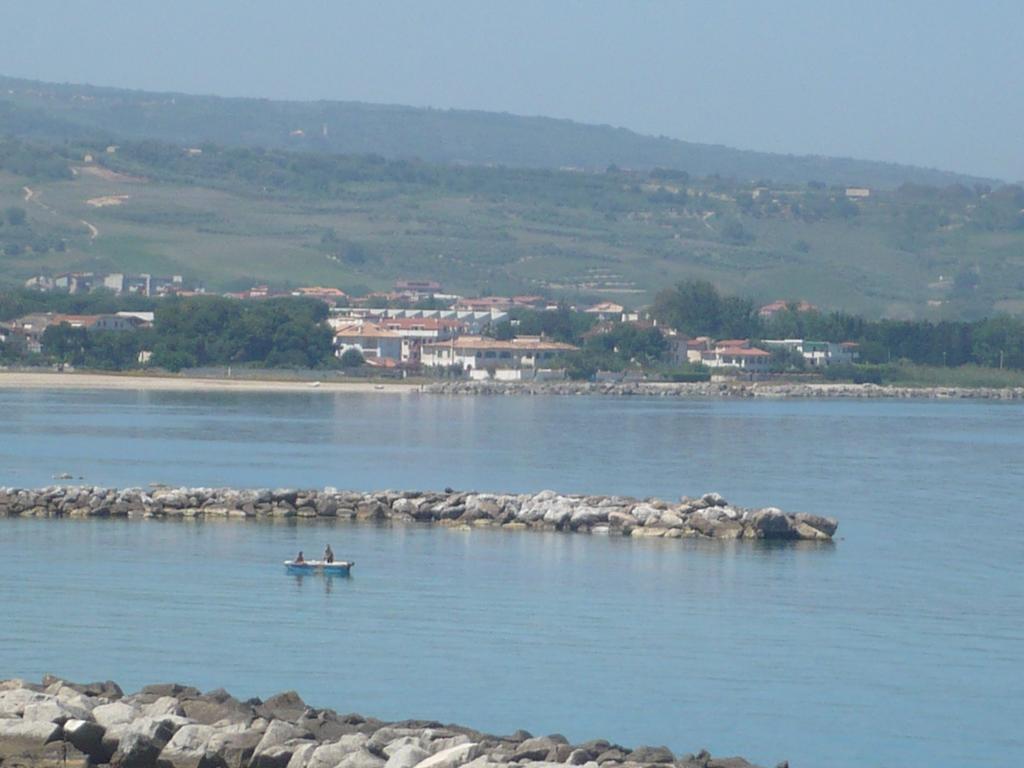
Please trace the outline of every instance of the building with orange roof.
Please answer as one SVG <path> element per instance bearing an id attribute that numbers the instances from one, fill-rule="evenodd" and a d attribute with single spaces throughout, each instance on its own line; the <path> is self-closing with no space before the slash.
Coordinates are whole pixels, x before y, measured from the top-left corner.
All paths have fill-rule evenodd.
<path id="1" fill-rule="evenodd" d="M 335 355 L 340 358 L 348 349 L 357 349 L 368 361 L 372 358 L 388 358 L 400 362 L 403 358 L 403 339 L 401 335 L 371 322 L 355 322 L 334 327 L 334 347 Z"/>

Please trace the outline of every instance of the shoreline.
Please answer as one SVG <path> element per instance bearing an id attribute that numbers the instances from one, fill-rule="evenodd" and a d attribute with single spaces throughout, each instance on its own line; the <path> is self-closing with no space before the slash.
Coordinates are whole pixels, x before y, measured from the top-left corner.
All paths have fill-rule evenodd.
<path id="1" fill-rule="evenodd" d="M 203 488 L 110 488 L 60 485 L 36 489 L 0 488 L 0 517 L 78 518 L 271 520 L 275 521 L 337 519 L 374 523 L 431 524 L 467 530 L 474 528 L 497 528 L 510 531 L 529 530 L 644 538 L 831 542 L 839 523 L 833 518 L 804 513 L 786 513 L 774 507 L 746 508 L 732 505 L 715 492 L 697 498 L 683 497 L 677 502 L 610 495 L 562 494 L 548 490 L 530 494 L 507 494 L 454 491 L 343 491 L 328 487 L 322 490 Z"/>
<path id="2" fill-rule="evenodd" d="M 306 380 L 182 377 L 149 374 L 54 372 L 6 372 L 0 372 L 0 390 L 9 389 L 40 390 L 85 390 L 223 392 L 319 392 L 342 393 L 402 394 L 419 391 L 419 384 L 349 381 L 326 381 Z"/>
<path id="3" fill-rule="evenodd" d="M 668 382 L 633 382 L 607 383 L 556 381 L 536 383 L 528 382 L 495 382 L 449 381 L 426 385 L 423 390 L 426 394 L 460 396 L 524 396 L 547 395 L 573 396 L 592 395 L 630 397 L 640 396 L 688 399 L 896 399 L 941 400 L 964 399 L 1015 401 L 1024 400 L 1024 387 L 1006 388 L 971 387 L 925 387 L 843 383 L 739 382 L 672 383 Z"/>
<path id="4" fill-rule="evenodd" d="M 149 685 L 127 696 L 114 681 L 78 684 L 46 674 L 40 683 L 0 679 L 0 763 L 44 768 L 87 768 L 100 765 L 136 768 L 434 768 L 495 768 L 512 765 L 522 768 L 551 768 L 557 765 L 602 768 L 757 768 L 741 757 L 713 758 L 706 750 L 677 756 L 665 746 L 626 747 L 600 738 L 574 745 L 559 734 L 537 737 L 522 729 L 506 736 L 487 734 L 469 727 L 424 720 L 389 722 L 367 716 L 308 706 L 295 691 L 242 701 L 222 689 L 203 693 L 196 688 L 176 683 Z"/>
<path id="5" fill-rule="evenodd" d="M 1024 388 L 909 386 L 839 383 L 729 382 L 686 383 L 648 382 L 601 383 L 564 381 L 536 382 L 479 382 L 462 380 L 427 383 L 269 378 L 190 377 L 161 374 L 110 372 L 0 371 L 0 390 L 75 390 L 274 393 L 323 392 L 338 394 L 421 394 L 437 396 L 578 396 L 651 397 L 689 399 L 751 399 L 774 400 L 811 399 L 959 400 L 1024 401 Z"/>

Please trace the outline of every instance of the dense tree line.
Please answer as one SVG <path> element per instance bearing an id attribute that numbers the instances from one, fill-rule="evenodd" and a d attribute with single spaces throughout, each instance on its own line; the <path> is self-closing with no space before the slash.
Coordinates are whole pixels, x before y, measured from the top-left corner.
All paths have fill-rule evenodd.
<path id="1" fill-rule="evenodd" d="M 33 312 L 52 312 L 62 314 L 110 314 L 119 311 L 152 311 L 158 305 L 158 299 L 133 295 L 118 295 L 107 289 L 101 288 L 86 294 L 47 293 L 25 289 L 0 293 L 0 322 L 10 320 Z"/>
<path id="2" fill-rule="evenodd" d="M 1004 315 L 973 321 L 923 321 L 871 320 L 841 312 L 799 311 L 794 305 L 766 320 L 759 317 L 754 301 L 722 295 L 710 283 L 690 280 L 658 293 L 652 306 L 652 313 L 658 320 L 691 336 L 708 335 L 717 338 L 800 338 L 832 342 L 853 341 L 859 343 L 862 363 L 879 363 L 904 360 L 926 365 L 953 366 L 972 364 L 990 367 L 1024 368 L 1024 320 Z"/>
<path id="3" fill-rule="evenodd" d="M 250 364 L 269 367 L 316 367 L 332 361 L 332 334 L 325 322 L 329 308 L 322 302 L 313 299 L 279 298 L 247 302 L 217 297 L 169 298 L 159 304 L 155 314 L 152 364 L 170 370 L 207 365 Z"/>
<path id="4" fill-rule="evenodd" d="M 52 362 L 100 369 L 121 370 L 140 366 L 139 354 L 144 351 L 153 353 L 149 364 L 169 370 L 212 365 L 250 365 L 260 367 L 318 367 L 333 364 L 332 332 L 326 324 L 327 306 L 313 299 L 279 298 L 247 302 L 213 296 L 163 299 L 156 306 L 153 328 L 122 332 L 94 331 L 63 324 L 48 326 L 42 338 L 43 355 Z M 0 351 L 0 355 L 11 359 L 25 356 L 12 347 Z"/>
<path id="5" fill-rule="evenodd" d="M 71 178 L 72 174 L 69 167 L 69 160 L 62 150 L 50 145 L 43 145 L 31 143 L 12 138 L 0 138 L 0 169 L 19 176 L 36 179 L 56 180 Z"/>

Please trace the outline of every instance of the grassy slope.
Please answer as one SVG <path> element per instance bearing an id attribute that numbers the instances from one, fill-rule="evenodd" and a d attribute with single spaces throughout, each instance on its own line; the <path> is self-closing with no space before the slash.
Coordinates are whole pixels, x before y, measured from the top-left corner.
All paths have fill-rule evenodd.
<path id="1" fill-rule="evenodd" d="M 751 245 L 724 244 L 715 229 L 716 218 L 704 222 L 699 214 L 638 211 L 610 219 L 586 207 L 556 206 L 521 198 L 497 200 L 381 181 L 348 184 L 344 198 L 316 202 L 295 197 L 256 195 L 189 184 L 102 178 L 83 172 L 68 181 L 35 182 L 0 174 L 0 206 L 18 203 L 27 209 L 34 226 L 58 228 L 69 236 L 69 251 L 0 259 L 0 280 L 13 283 L 39 272 L 71 268 L 182 273 L 215 289 L 265 282 L 383 288 L 399 277 L 431 278 L 466 293 L 546 290 L 570 296 L 599 293 L 581 285 L 597 282 L 622 282 L 631 290 L 610 296 L 632 305 L 645 302 L 655 290 L 681 278 L 710 278 L 725 290 L 764 299 L 802 297 L 824 306 L 886 316 L 934 316 L 926 301 L 945 294 L 929 285 L 966 263 L 979 265 L 984 274 L 996 274 L 1007 286 L 998 300 L 1010 308 L 1024 303 L 1024 232 L 963 233 L 912 255 L 896 248 L 869 208 L 851 221 L 834 220 L 811 224 L 794 219 L 742 217 L 743 224 L 757 237 Z M 365 247 L 370 255 L 363 266 L 330 257 L 317 247 L 326 228 Z M 122 205 L 94 209 L 85 200 L 108 195 L 129 195 Z M 22 200 L 21 187 L 28 182 L 51 211 Z M 83 219 L 98 227 L 100 236 L 90 241 Z M 800 239 L 811 246 L 806 253 L 794 246 Z"/>

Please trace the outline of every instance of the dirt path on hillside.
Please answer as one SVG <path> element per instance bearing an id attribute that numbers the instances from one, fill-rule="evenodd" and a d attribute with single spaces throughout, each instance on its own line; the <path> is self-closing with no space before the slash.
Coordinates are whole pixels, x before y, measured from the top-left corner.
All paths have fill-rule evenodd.
<path id="1" fill-rule="evenodd" d="M 39 193 L 28 186 L 24 186 L 22 189 L 23 193 L 23 198 L 26 203 L 31 203 L 36 205 L 42 209 L 54 215 L 57 213 L 52 207 L 42 202 L 39 198 Z"/>
<path id="2" fill-rule="evenodd" d="M 39 193 L 27 185 L 22 188 L 24 201 L 38 206 L 52 215 L 57 215 L 57 211 L 52 207 L 42 202 L 39 198 Z M 100 230 L 93 224 L 81 218 L 78 222 L 88 229 L 90 241 L 94 241 L 100 234 Z"/>
<path id="3" fill-rule="evenodd" d="M 89 230 L 90 234 L 90 241 L 95 240 L 99 236 L 100 232 L 96 226 L 85 220 L 81 218 L 80 223 L 82 224 Z"/>

